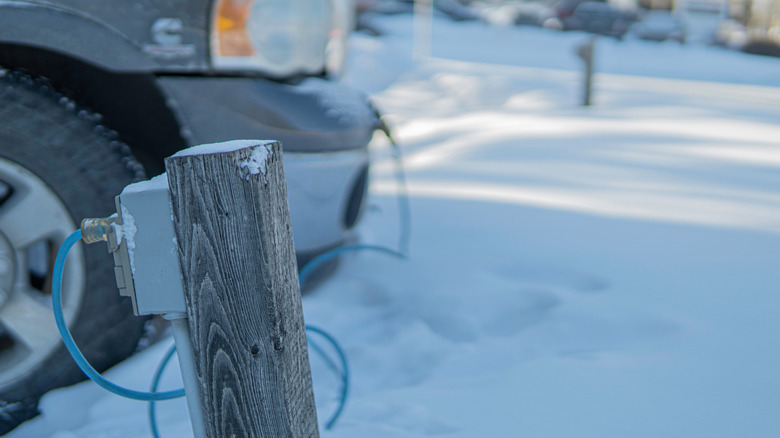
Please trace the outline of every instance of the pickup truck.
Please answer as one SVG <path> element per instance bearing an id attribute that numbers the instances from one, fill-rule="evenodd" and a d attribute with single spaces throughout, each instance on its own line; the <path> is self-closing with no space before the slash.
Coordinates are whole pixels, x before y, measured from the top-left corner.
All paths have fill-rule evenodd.
<path id="1" fill-rule="evenodd" d="M 53 260 L 59 246 L 83 218 L 109 216 L 114 210 L 114 198 L 128 184 L 163 172 L 162 159 L 188 146 L 238 139 L 271 139 L 283 142 L 292 223 L 299 266 L 311 258 L 350 239 L 350 231 L 360 219 L 367 187 L 369 166 L 368 144 L 378 124 L 376 113 L 364 95 L 337 82 L 345 57 L 347 37 L 354 20 L 351 0 L 0 0 L 0 435 L 37 414 L 37 402 L 46 391 L 84 379 L 64 349 L 53 320 L 50 302 Z M 134 317 L 129 301 L 117 294 L 112 262 L 104 247 L 75 247 L 66 263 L 63 287 L 64 310 L 74 336 L 89 361 L 101 372 L 133 353 L 149 327 L 143 318 Z"/>

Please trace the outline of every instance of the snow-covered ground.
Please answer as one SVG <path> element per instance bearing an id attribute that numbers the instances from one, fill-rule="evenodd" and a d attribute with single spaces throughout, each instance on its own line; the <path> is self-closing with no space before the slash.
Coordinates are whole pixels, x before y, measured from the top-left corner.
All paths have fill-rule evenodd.
<path id="1" fill-rule="evenodd" d="M 599 40 L 594 107 L 579 108 L 580 76 L 574 46 L 584 39 L 582 35 L 435 21 L 433 59 L 412 61 L 411 17 L 385 17 L 378 23 L 391 33 L 379 39 L 356 35 L 347 82 L 374 95 L 404 145 L 413 213 L 411 260 L 401 261 L 366 252 L 346 257 L 335 276 L 303 300 L 306 320 L 332 332 L 346 347 L 353 373 L 352 392 L 343 417 L 327 437 L 405 437 L 440 435 L 455 437 L 776 437 L 780 428 L 780 268 L 780 59 L 760 58 L 715 48 Z M 43 415 L 12 432 L 9 437 L 149 437 L 145 404 L 108 395 L 89 382 L 50 393 L 41 402 Z M 371 206 L 360 229 L 363 241 L 396 246 L 398 231 L 396 184 L 386 142 L 377 139 Z M 133 388 L 147 388 L 155 366 L 170 342 L 160 343 L 107 372 L 107 377 Z M 313 378 L 321 423 L 333 409 L 340 384 L 320 358 L 312 355 Z M 161 435 L 176 438 L 190 434 L 184 401 L 159 403 Z M 164 379 L 164 389 L 181 383 L 175 365 Z"/>

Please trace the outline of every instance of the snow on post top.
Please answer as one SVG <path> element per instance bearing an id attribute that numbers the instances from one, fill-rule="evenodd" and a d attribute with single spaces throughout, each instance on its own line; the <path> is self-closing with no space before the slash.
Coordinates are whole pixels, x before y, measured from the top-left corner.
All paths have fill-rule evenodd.
<path id="1" fill-rule="evenodd" d="M 206 144 L 191 147 L 180 151 L 172 156 L 175 157 L 215 154 L 219 153 L 232 152 L 238 150 L 255 146 L 266 146 L 276 142 L 273 140 L 236 140 L 225 142 Z"/>
<path id="2" fill-rule="evenodd" d="M 264 181 L 267 183 L 266 177 L 267 165 L 267 160 L 273 153 L 267 143 L 261 147 L 256 147 L 252 152 L 249 158 L 242 161 L 238 165 L 242 172 L 247 172 L 243 177 L 248 180 L 250 175 L 255 175 L 262 173 Z"/>
<path id="3" fill-rule="evenodd" d="M 265 178 L 267 169 L 267 161 L 273 152 L 269 146 L 276 142 L 273 140 L 236 140 L 227 142 L 207 144 L 196 146 L 177 152 L 173 157 L 215 154 L 236 151 L 242 149 L 254 147 L 253 151 L 249 157 L 236 164 L 237 165 L 244 179 L 249 180 L 250 175 L 262 174 L 265 183 L 268 184 Z"/>

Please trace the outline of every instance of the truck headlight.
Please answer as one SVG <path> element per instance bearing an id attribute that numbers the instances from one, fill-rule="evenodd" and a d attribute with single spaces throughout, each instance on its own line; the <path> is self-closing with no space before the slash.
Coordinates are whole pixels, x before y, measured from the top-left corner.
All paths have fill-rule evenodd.
<path id="1" fill-rule="evenodd" d="M 340 70 L 351 17 L 351 0 L 217 0 L 214 7 L 211 37 L 211 57 L 213 68 L 223 71 L 256 71 L 274 77 L 283 77 L 295 74 L 317 74 L 331 70 Z"/>
<path id="2" fill-rule="evenodd" d="M 325 69 L 329 76 L 334 77 L 340 77 L 345 63 L 347 51 L 347 39 L 354 26 L 355 20 L 355 6 L 353 0 L 332 0 L 331 3 L 334 9 L 333 20 L 329 35 L 328 44 L 326 48 Z"/>

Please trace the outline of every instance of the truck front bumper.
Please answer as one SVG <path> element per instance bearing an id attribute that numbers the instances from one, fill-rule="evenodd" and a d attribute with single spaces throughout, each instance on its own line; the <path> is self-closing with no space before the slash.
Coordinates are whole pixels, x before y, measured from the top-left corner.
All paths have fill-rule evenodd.
<path id="1" fill-rule="evenodd" d="M 343 85 L 311 77 L 296 85 L 283 84 L 255 78 L 162 76 L 158 81 L 180 123 L 182 136 L 190 146 L 239 139 L 280 140 L 283 146 L 290 208 L 296 251 L 300 263 L 330 248 L 340 245 L 350 237 L 349 230 L 359 221 L 367 191 L 369 160 L 368 145 L 378 125 L 377 118 L 365 95 Z"/>

